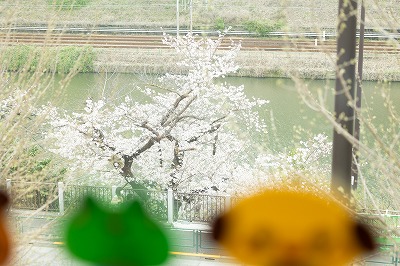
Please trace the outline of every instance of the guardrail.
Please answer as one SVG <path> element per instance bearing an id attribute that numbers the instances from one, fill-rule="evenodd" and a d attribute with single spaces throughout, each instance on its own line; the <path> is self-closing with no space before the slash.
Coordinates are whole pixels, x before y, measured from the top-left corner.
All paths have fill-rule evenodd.
<path id="1" fill-rule="evenodd" d="M 87 34 L 91 33 L 112 34 L 138 34 L 157 35 L 161 35 L 165 33 L 174 35 L 177 34 L 177 28 L 171 28 L 150 29 L 142 28 L 136 28 L 116 26 L 92 27 L 55 27 L 50 29 L 46 26 L 15 26 L 13 27 L 0 27 L 0 31 L 33 32 L 37 32 L 48 33 L 49 31 L 53 32 L 74 33 L 82 33 Z M 323 39 L 336 38 L 336 30 L 322 30 L 318 32 L 314 31 L 295 32 L 277 31 L 273 31 L 267 34 L 269 37 L 273 37 L 314 38 Z M 369 39 L 400 39 L 400 33 L 391 31 L 386 32 L 381 30 L 377 31 L 372 29 L 366 31 L 364 34 L 364 38 Z M 198 30 L 180 29 L 178 33 L 184 35 L 190 32 L 200 35 L 219 35 L 220 31 L 212 29 L 213 30 L 203 30 L 205 29 Z M 242 30 L 232 30 L 227 32 L 227 36 L 244 36 L 255 37 L 260 36 L 256 33 Z M 356 32 L 358 38 L 360 33 Z"/>

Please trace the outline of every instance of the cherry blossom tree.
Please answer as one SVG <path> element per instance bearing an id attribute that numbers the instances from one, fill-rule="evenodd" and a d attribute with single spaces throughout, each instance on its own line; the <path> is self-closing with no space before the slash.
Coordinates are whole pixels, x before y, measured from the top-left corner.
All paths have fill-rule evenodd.
<path id="1" fill-rule="evenodd" d="M 189 34 L 183 37 L 172 37 L 165 35 L 162 42 L 175 49 L 180 59 L 178 66 L 183 74 L 166 74 L 144 87 L 134 88 L 149 97 L 147 101 L 138 101 L 130 95 L 126 95 L 122 101 L 115 101 L 104 97 L 98 100 L 86 99 L 86 106 L 82 112 L 69 113 L 65 110 L 50 106 L 43 107 L 42 113 L 46 113 L 50 130 L 45 132 L 45 139 L 50 150 L 67 159 L 72 172 L 76 169 L 84 169 L 93 174 L 93 178 L 84 181 L 100 184 L 130 184 L 132 188 L 170 188 L 193 192 L 228 192 L 237 176 L 243 181 L 243 172 L 237 170 L 240 165 L 252 165 L 260 150 L 257 143 L 267 132 L 266 122 L 260 118 L 254 107 L 264 106 L 268 101 L 247 98 L 243 86 L 232 86 L 223 81 L 225 75 L 236 71 L 238 67 L 234 61 L 241 44 L 232 42 L 223 50 L 219 49 L 225 40 L 223 34 L 215 39 L 198 37 Z"/>
<path id="2" fill-rule="evenodd" d="M 332 144 L 327 135 L 321 134 L 311 135 L 301 140 L 294 146 L 288 145 L 289 151 L 271 152 L 260 153 L 256 159 L 255 163 L 247 169 L 242 169 L 243 172 L 251 172 L 250 179 L 242 180 L 241 183 L 246 185 L 237 191 L 239 195 L 246 194 L 247 191 L 255 191 L 262 189 L 266 186 L 276 186 L 280 188 L 286 188 L 295 189 L 316 191 L 320 190 L 325 192 L 329 191 L 331 166 L 330 164 Z"/>

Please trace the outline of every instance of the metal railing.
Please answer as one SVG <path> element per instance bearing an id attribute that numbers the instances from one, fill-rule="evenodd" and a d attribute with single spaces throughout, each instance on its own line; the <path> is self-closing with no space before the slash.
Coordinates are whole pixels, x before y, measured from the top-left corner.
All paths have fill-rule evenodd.
<path id="1" fill-rule="evenodd" d="M 203 223 L 208 223 L 213 220 L 216 216 L 225 211 L 231 206 L 236 204 L 240 199 L 236 197 L 231 197 L 228 195 L 209 195 L 193 193 L 185 193 L 169 190 L 153 190 L 125 188 L 121 191 L 124 202 L 133 199 L 140 200 L 148 212 L 161 221 L 183 221 Z M 58 212 L 61 214 L 66 211 L 76 208 L 83 198 L 89 195 L 95 198 L 99 201 L 105 204 L 111 204 L 112 199 L 115 195 L 116 187 L 83 186 L 77 185 L 65 185 L 61 182 L 57 183 L 23 182 L 12 182 L 8 179 L 5 185 L 0 183 L 0 187 L 7 190 L 11 198 L 11 208 L 26 210 L 41 210 L 51 212 Z M 400 228 L 400 212 L 387 210 L 360 210 L 357 212 L 368 218 L 372 226 L 379 223 L 384 225 L 385 228 Z"/>
<path id="2" fill-rule="evenodd" d="M 364 262 L 368 265 L 372 264 L 373 265 L 396 265 L 394 266 L 400 265 L 400 260 L 399 253 L 395 245 L 381 245 L 377 253 L 369 256 L 369 257 L 364 258 Z"/>
<path id="3" fill-rule="evenodd" d="M 151 190 L 124 188 L 121 193 L 122 200 L 126 202 L 134 199 L 141 201 L 147 211 L 158 220 L 171 222 L 176 221 L 186 221 L 203 223 L 207 223 L 213 220 L 216 216 L 230 207 L 231 203 L 237 201 L 229 196 L 196 194 L 194 193 L 184 193 L 172 191 L 170 197 L 167 190 Z M 61 182 L 57 183 L 41 183 L 19 182 L 12 182 L 8 180 L 5 187 L 11 197 L 12 201 L 11 208 L 15 209 L 32 210 L 41 210 L 51 212 L 58 212 L 62 214 L 66 211 L 75 210 L 85 197 L 90 195 L 103 204 L 110 204 L 116 192 L 116 187 L 83 186 L 75 185 L 65 185 Z"/>
<path id="4" fill-rule="evenodd" d="M 30 210 L 34 210 L 41 209 L 45 211 L 59 211 L 59 205 L 57 191 L 57 184 L 53 183 L 26 182 L 13 182 L 13 184 L 9 190 L 10 196 L 12 200 L 11 204 L 13 208 L 19 209 Z"/>
<path id="5" fill-rule="evenodd" d="M 193 222 L 210 222 L 219 214 L 223 212 L 226 208 L 228 203 L 227 199 L 228 197 L 223 196 L 211 195 L 207 195 L 188 193 L 183 193 L 175 192 L 174 195 L 174 216 L 175 220 L 183 220 Z"/>
<path id="6" fill-rule="evenodd" d="M 95 198 L 99 201 L 105 203 L 111 202 L 112 196 L 112 192 L 110 187 L 85 186 L 69 185 L 64 188 L 64 207 L 66 210 L 76 208 L 81 201 L 87 196 L 91 196 Z"/>
<path id="7" fill-rule="evenodd" d="M 126 188 L 122 190 L 122 194 L 124 201 L 128 201 L 134 199 L 141 201 L 145 209 L 149 213 L 154 217 L 159 220 L 166 221 L 168 216 L 167 203 L 167 191 L 148 190 L 140 189 L 136 189 Z"/>

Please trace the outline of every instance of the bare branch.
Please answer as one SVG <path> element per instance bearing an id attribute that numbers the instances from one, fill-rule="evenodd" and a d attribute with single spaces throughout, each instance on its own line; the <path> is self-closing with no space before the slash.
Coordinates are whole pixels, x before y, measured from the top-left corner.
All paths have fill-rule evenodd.
<path id="1" fill-rule="evenodd" d="M 166 88 L 157 84 L 151 83 L 150 84 L 146 84 L 146 86 L 150 87 L 154 87 L 158 89 L 167 91 L 173 93 L 178 94 L 176 95 L 180 96 L 182 95 L 178 92 L 174 90 Z"/>
<path id="2" fill-rule="evenodd" d="M 227 115 L 224 116 L 219 118 L 210 123 L 210 129 L 207 130 L 199 133 L 199 135 L 191 137 L 188 141 L 189 143 L 197 141 L 200 138 L 205 135 L 214 133 L 215 132 L 220 128 L 222 124 L 217 122 L 224 120 L 227 116 Z"/>
<path id="3" fill-rule="evenodd" d="M 158 138 L 160 138 L 160 136 L 159 132 L 158 132 L 148 124 L 148 121 L 144 121 L 141 125 L 140 123 L 140 127 L 144 128 L 148 130 L 152 133 Z"/>
<path id="4" fill-rule="evenodd" d="M 182 110 L 178 112 L 175 116 L 175 118 L 172 118 L 170 122 L 168 123 L 170 128 L 168 131 L 168 133 L 175 127 L 178 122 L 180 117 L 195 100 L 196 98 L 197 100 L 197 96 L 193 96 L 185 105 L 182 109 Z"/>
<path id="5" fill-rule="evenodd" d="M 78 129 L 77 127 L 76 130 L 83 135 L 89 137 L 91 137 L 93 142 L 98 143 L 100 148 L 105 147 L 112 151 L 114 151 L 117 149 L 113 146 L 112 146 L 106 142 L 104 140 L 105 137 L 101 130 L 97 128 L 93 127 L 91 128 L 100 135 L 99 136 L 98 138 L 97 138 L 92 135 L 91 135 L 88 133 Z"/>

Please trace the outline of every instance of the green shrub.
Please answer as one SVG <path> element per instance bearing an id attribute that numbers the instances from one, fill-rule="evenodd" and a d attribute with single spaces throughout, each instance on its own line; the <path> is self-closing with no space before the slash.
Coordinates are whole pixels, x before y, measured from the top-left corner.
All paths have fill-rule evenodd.
<path id="1" fill-rule="evenodd" d="M 48 4 L 50 5 L 54 5 L 57 7 L 55 8 L 60 8 L 65 10 L 69 10 L 76 9 L 86 6 L 90 1 L 91 0 L 48 0 Z"/>
<path id="2" fill-rule="evenodd" d="M 263 37 L 269 36 L 269 34 L 273 31 L 279 30 L 283 27 L 283 23 L 280 21 L 275 22 L 265 21 L 259 21 L 251 20 L 253 21 L 249 21 L 245 22 L 244 26 L 247 31 L 255 33 L 260 36 Z"/>
<path id="3" fill-rule="evenodd" d="M 59 52 L 57 56 L 57 64 L 56 71 L 59 73 L 68 73 L 75 70 L 79 72 L 93 72 L 93 65 L 95 56 L 92 48 L 68 47 L 63 47 Z"/>
<path id="4" fill-rule="evenodd" d="M 31 51 L 30 47 L 29 46 L 21 45 L 23 46 L 18 46 L 14 47 L 11 49 L 6 49 L 3 56 L 3 65 L 6 65 L 8 70 L 13 71 L 22 70 L 28 60 L 29 55 Z"/>
<path id="5" fill-rule="evenodd" d="M 9 170 L 7 172 L 8 176 L 17 178 L 17 180 L 32 181 L 41 181 L 48 182 L 61 181 L 64 177 L 67 171 L 66 168 L 53 163 L 51 158 L 43 158 L 44 153 L 42 149 L 38 145 L 34 145 L 28 148 L 22 150 L 24 151 L 18 155 L 13 154 L 9 154 L 4 157 L 8 164 L 7 166 L 3 163 L 0 164 L 0 170 L 3 171 L 6 166 Z"/>
<path id="6" fill-rule="evenodd" d="M 32 72 L 37 70 L 45 72 L 49 72 L 68 73 L 72 71 L 83 72 L 92 72 L 94 68 L 95 53 L 91 47 L 64 47 L 60 49 L 52 48 L 44 48 L 22 45 L 4 48 L 0 62 L 3 68 L 13 72 L 20 71 L 27 71 Z"/>
<path id="7" fill-rule="evenodd" d="M 225 22 L 223 18 L 219 18 L 215 21 L 214 25 L 214 29 L 221 31 L 224 31 L 225 29 Z"/>

